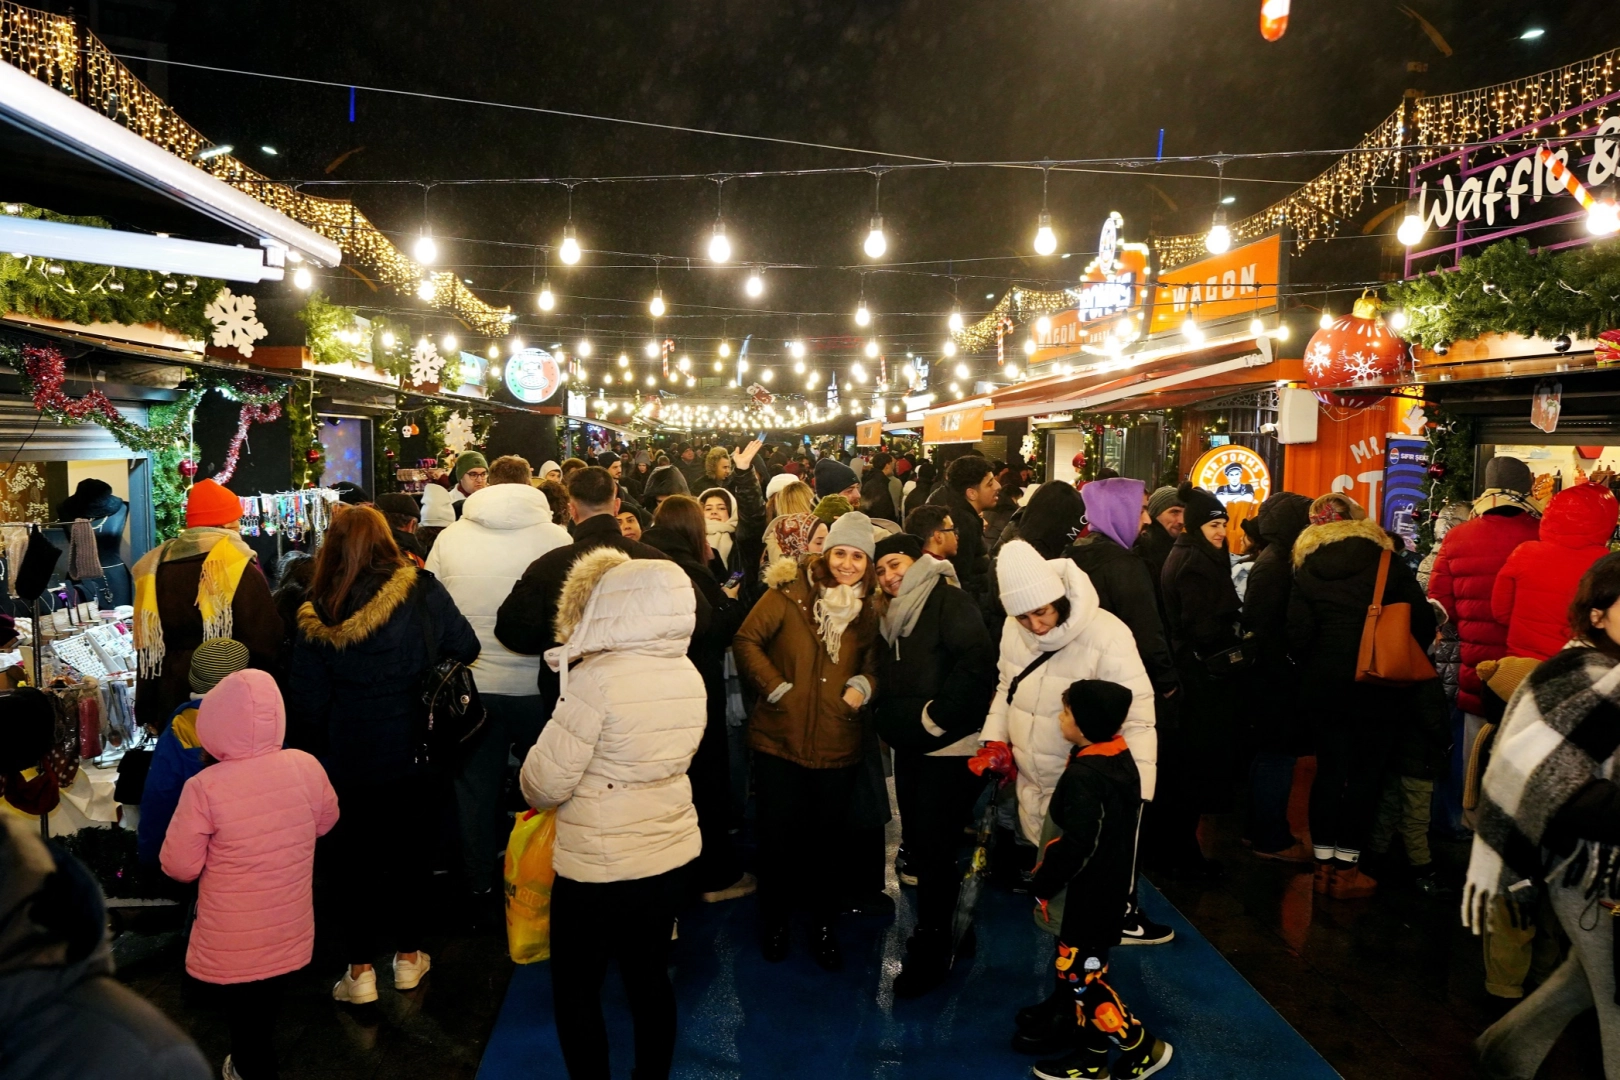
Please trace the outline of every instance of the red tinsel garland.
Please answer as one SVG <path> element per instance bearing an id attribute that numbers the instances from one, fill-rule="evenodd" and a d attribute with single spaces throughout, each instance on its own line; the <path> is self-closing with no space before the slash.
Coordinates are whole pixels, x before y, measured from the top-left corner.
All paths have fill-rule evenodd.
<path id="1" fill-rule="evenodd" d="M 220 484 L 227 484 L 232 479 L 239 460 L 240 450 L 246 439 L 249 427 L 254 423 L 270 423 L 281 417 L 281 407 L 279 403 L 264 405 L 245 403 L 240 407 L 238 427 L 231 441 L 223 469 L 214 475 L 213 479 Z"/>
<path id="2" fill-rule="evenodd" d="M 98 389 L 92 389 L 82 397 L 75 399 L 64 393 L 62 389 L 65 379 L 65 359 L 60 351 L 49 347 L 26 346 L 21 350 L 26 372 L 34 387 L 33 401 L 37 410 L 53 409 L 60 411 L 77 420 L 83 420 L 93 412 L 97 412 L 110 419 L 121 420 L 122 416 L 110 400 Z"/>

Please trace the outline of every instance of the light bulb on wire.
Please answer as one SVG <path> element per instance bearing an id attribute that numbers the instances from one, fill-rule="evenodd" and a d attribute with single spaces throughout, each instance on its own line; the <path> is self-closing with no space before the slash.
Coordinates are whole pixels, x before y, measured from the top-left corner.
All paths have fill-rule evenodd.
<path id="1" fill-rule="evenodd" d="M 440 343 L 444 350 L 453 352 L 458 350 L 458 341 L 456 337 L 453 333 L 446 333 L 441 338 Z"/>
<path id="2" fill-rule="evenodd" d="M 718 355 L 723 358 L 729 357 L 732 351 L 728 341 L 722 340 L 719 344 L 717 351 Z"/>
<path id="3" fill-rule="evenodd" d="M 1043 336 L 1049 334 L 1051 327 L 1051 321 L 1049 316 L 1043 314 L 1035 320 L 1035 329 L 1037 333 Z"/>
<path id="4" fill-rule="evenodd" d="M 726 233 L 724 221 L 717 218 L 714 224 L 712 233 L 708 246 L 708 256 L 711 261 L 717 263 L 724 263 L 730 260 L 731 254 L 731 245 Z"/>
<path id="5" fill-rule="evenodd" d="M 1025 337 L 1023 344 L 1023 350 L 1026 355 L 1034 355 L 1038 348 L 1036 340 L 1033 336 Z"/>
<path id="6" fill-rule="evenodd" d="M 1390 328 L 1396 331 L 1404 330 L 1407 326 L 1409 321 L 1408 317 L 1404 309 L 1398 309 L 1391 314 L 1389 321 Z"/>
<path id="7" fill-rule="evenodd" d="M 656 340 L 649 340 L 644 347 L 644 355 L 650 360 L 654 360 L 658 358 L 659 354 L 659 346 Z"/>
<path id="8" fill-rule="evenodd" d="M 886 253 L 887 243 L 883 227 L 883 219 L 881 214 L 875 214 L 871 217 L 869 232 L 864 242 L 863 249 L 866 255 L 872 259 L 879 259 Z"/>
<path id="9" fill-rule="evenodd" d="M 946 357 L 953 357 L 958 353 L 958 348 L 954 340 L 947 339 L 942 346 L 942 354 Z"/>
<path id="10" fill-rule="evenodd" d="M 803 359 L 807 353 L 807 348 L 802 340 L 794 340 L 790 346 L 790 353 L 796 359 Z"/>
<path id="11" fill-rule="evenodd" d="M 1319 320 L 1319 326 L 1323 329 L 1328 329 L 1332 327 L 1334 322 L 1334 317 L 1330 310 L 1324 309 Z"/>
<path id="12" fill-rule="evenodd" d="M 745 294 L 751 298 L 757 298 L 763 295 L 764 287 L 762 272 L 757 268 L 752 271 L 745 284 Z"/>
<path id="13" fill-rule="evenodd" d="M 498 345 L 494 342 L 491 342 L 486 351 L 486 356 L 491 360 L 497 360 L 500 354 Z"/>
<path id="14" fill-rule="evenodd" d="M 1231 236 L 1224 208 L 1218 208 L 1213 216 L 1212 225 L 1206 237 L 1205 244 L 1206 250 L 1212 254 L 1222 254 L 1229 250 L 1231 245 Z"/>
<path id="15" fill-rule="evenodd" d="M 556 304 L 555 296 L 548 281 L 543 282 L 537 298 L 537 303 L 540 310 L 546 312 L 553 310 Z"/>
<path id="16" fill-rule="evenodd" d="M 1422 218 L 1412 214 L 1408 214 L 1403 219 L 1396 233 L 1397 240 L 1404 246 L 1410 247 L 1415 245 L 1421 241 L 1426 230 Z"/>
<path id="17" fill-rule="evenodd" d="M 425 227 L 413 245 L 413 256 L 418 263 L 424 266 L 432 265 L 437 259 L 438 251 L 436 243 L 428 230 Z"/>
<path id="18" fill-rule="evenodd" d="M 859 304 L 854 316 L 856 324 L 863 327 L 869 325 L 872 317 L 864 299 Z"/>
<path id="19" fill-rule="evenodd" d="M 424 276 L 419 283 L 417 289 L 417 294 L 418 298 L 424 301 L 432 301 L 436 295 L 436 286 L 431 276 Z"/>
<path id="20" fill-rule="evenodd" d="M 1057 239 L 1051 225 L 1051 218 L 1049 212 L 1043 209 L 1039 214 L 1037 231 L 1034 240 L 1034 249 L 1037 254 L 1043 256 L 1049 256 L 1055 252 L 1057 245 Z"/>
<path id="21" fill-rule="evenodd" d="M 963 329 L 964 323 L 963 317 L 961 313 L 958 309 L 953 308 L 948 318 L 948 329 L 954 333 L 959 332 Z"/>
<path id="22" fill-rule="evenodd" d="M 572 223 L 564 225 L 563 236 L 558 252 L 558 256 L 566 265 L 575 265 L 581 257 L 581 249 L 576 237 Z"/>
<path id="23" fill-rule="evenodd" d="M 299 291 L 308 291 L 313 287 L 314 281 L 312 273 L 307 266 L 301 266 L 293 273 L 293 284 Z"/>
<path id="24" fill-rule="evenodd" d="M 593 354 L 593 345 L 589 338 L 581 338 L 578 342 L 575 350 L 578 357 L 587 358 Z"/>
<path id="25" fill-rule="evenodd" d="M 656 290 L 649 304 L 649 311 L 653 318 L 660 317 L 665 314 L 666 308 L 665 302 L 662 296 L 661 289 Z"/>
<path id="26" fill-rule="evenodd" d="M 627 354 L 621 353 L 618 358 L 618 366 L 621 368 L 627 368 L 630 362 Z"/>
<path id="27" fill-rule="evenodd" d="M 877 358 L 880 354 L 880 347 L 878 341 L 874 338 L 867 341 L 865 348 L 865 355 L 870 358 Z"/>
<path id="28" fill-rule="evenodd" d="M 1610 199 L 1593 203 L 1589 208 L 1586 225 L 1589 233 L 1593 235 L 1604 236 L 1620 231 L 1620 206 Z"/>

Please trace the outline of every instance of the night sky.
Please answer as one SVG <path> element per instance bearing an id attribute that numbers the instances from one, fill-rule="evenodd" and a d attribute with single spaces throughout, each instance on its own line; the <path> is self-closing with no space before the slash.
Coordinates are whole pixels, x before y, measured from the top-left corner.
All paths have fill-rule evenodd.
<path id="1" fill-rule="evenodd" d="M 175 60 L 811 141 L 954 160 L 1153 155 L 1162 126 L 1166 155 L 1348 147 L 1397 106 L 1408 86 L 1435 93 L 1487 84 L 1580 59 L 1617 43 L 1612 3 L 1413 0 L 1455 54 L 1446 58 L 1417 22 L 1389 0 L 1297 0 L 1287 36 L 1271 45 L 1258 35 L 1258 0 L 687 0 L 677 3 L 394 2 L 239 0 L 181 4 L 164 35 Z M 589 253 L 577 268 L 549 273 L 561 306 L 543 325 L 534 304 L 537 246 L 559 242 L 568 199 L 560 186 L 436 187 L 428 214 L 445 256 L 486 300 L 513 304 L 533 340 L 572 340 L 586 315 L 599 348 L 635 347 L 648 336 L 653 260 L 666 255 L 659 281 L 672 310 L 661 326 L 697 354 L 722 333 L 777 350 L 783 337 L 858 333 L 850 317 L 863 286 L 860 245 L 872 210 L 873 178 L 863 174 L 732 181 L 725 186 L 725 215 L 735 247 L 733 266 L 717 273 L 701 258 L 715 214 L 716 185 L 708 180 L 578 187 L 573 220 Z M 363 93 L 351 124 L 347 91 L 169 68 L 169 98 L 187 119 L 272 176 L 296 180 L 434 180 L 608 175 L 874 165 L 890 159 Z M 881 186 L 891 265 L 941 276 L 869 273 L 863 283 L 884 342 L 937 349 L 952 300 L 951 272 L 969 313 L 1017 280 L 1057 287 L 1079 275 L 1107 211 L 1124 213 L 1127 239 L 1204 229 L 1217 200 L 1213 166 L 1197 162 L 1158 169 L 1208 178 L 1051 174 L 1050 206 L 1067 260 L 1029 254 L 1042 189 L 1039 170 L 970 169 L 889 175 Z M 1236 218 L 1287 194 L 1290 186 L 1327 167 L 1330 157 L 1229 164 L 1225 186 Z M 348 197 L 405 246 L 422 223 L 422 188 L 357 184 L 313 191 Z M 1362 276 L 1377 266 L 1379 239 L 1339 240 L 1333 259 Z M 828 268 L 772 270 L 762 301 L 743 297 L 744 266 L 757 260 Z M 384 294 L 372 300 L 405 310 L 412 302 Z M 1533 43 L 1518 39 L 1531 26 L 1547 30 Z"/>

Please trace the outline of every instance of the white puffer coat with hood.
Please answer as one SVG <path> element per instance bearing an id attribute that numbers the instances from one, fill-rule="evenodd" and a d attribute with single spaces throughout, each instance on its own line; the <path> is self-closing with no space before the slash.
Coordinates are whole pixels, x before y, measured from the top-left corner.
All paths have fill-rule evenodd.
<path id="1" fill-rule="evenodd" d="M 600 548 L 583 555 L 572 567 L 560 598 L 555 633 L 565 643 L 546 652 L 545 662 L 560 674 L 561 693 L 551 719 L 526 757 L 519 780 L 525 797 L 534 808 L 558 807 L 554 862 L 555 872 L 574 881 L 598 883 L 648 877 L 679 868 L 699 856 L 701 842 L 687 769 L 703 735 L 707 717 L 705 684 L 686 654 L 695 623 L 696 598 L 690 580 L 673 560 L 633 560 L 616 548 Z"/>
<path id="2" fill-rule="evenodd" d="M 1000 645 L 998 686 L 980 737 L 983 742 L 1002 741 L 1010 745 L 1018 770 L 1016 785 L 1021 827 L 1027 840 L 1038 844 L 1047 807 L 1067 764 L 1071 747 L 1059 730 L 1062 694 L 1077 679 L 1109 680 L 1129 688 L 1133 701 L 1121 731 L 1138 768 L 1143 798 L 1151 801 L 1155 788 L 1157 749 L 1153 692 L 1130 630 L 1119 618 L 1101 608 L 1091 579 L 1068 558 L 1047 561 L 1062 580 L 1071 609 L 1069 617 L 1042 637 L 1029 632 L 1010 616 L 1005 619 Z M 1008 687 L 1041 653 L 1056 653 L 1020 682 L 1011 703 L 1007 702 Z"/>
<path id="3" fill-rule="evenodd" d="M 439 579 L 478 636 L 482 651 L 472 667 L 481 694 L 536 695 L 540 657 L 516 654 L 500 643 L 494 632 L 498 610 L 531 563 L 549 551 L 572 543 L 568 531 L 553 523 L 549 501 L 541 491 L 526 484 L 508 483 L 487 486 L 466 498 L 462 518 L 443 529 L 427 558 L 425 568 Z"/>

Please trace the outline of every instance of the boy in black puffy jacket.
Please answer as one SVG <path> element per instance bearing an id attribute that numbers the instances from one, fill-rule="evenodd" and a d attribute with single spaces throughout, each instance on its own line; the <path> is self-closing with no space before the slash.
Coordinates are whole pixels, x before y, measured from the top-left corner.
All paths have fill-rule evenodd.
<path id="1" fill-rule="evenodd" d="M 1063 1057 L 1037 1063 L 1034 1074 L 1049 1080 L 1081 1078 L 1142 1078 L 1156 1073 L 1171 1061 L 1173 1047 L 1152 1035 L 1132 1014 L 1107 981 L 1109 949 L 1117 943 L 1131 888 L 1140 781 L 1134 761 L 1119 732 L 1132 703 L 1131 691 L 1117 683 L 1080 679 L 1065 691 L 1060 719 L 1063 736 L 1075 746 L 1049 806 L 1049 815 L 1063 833 L 1048 843 L 1034 873 L 1031 890 L 1046 912 L 1048 900 L 1067 889 L 1054 968 L 1058 985 L 1074 1005 L 1074 1021 L 1057 1013 L 1059 1023 L 1075 1023 L 1075 1049 Z M 1019 1013 L 1020 1033 L 1052 1024 L 1054 1016 L 1042 1005 Z M 1122 1051 L 1110 1071 L 1109 1044 Z"/>

